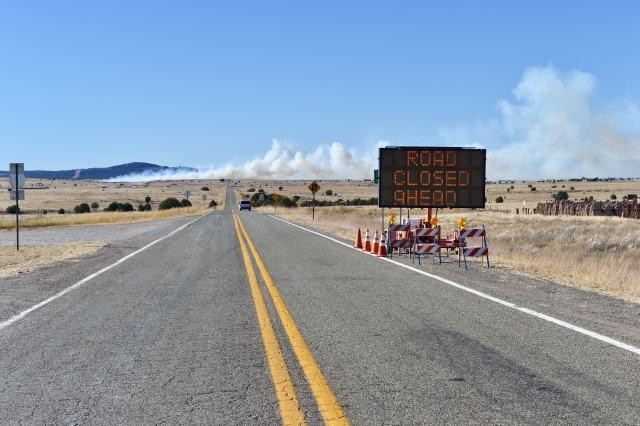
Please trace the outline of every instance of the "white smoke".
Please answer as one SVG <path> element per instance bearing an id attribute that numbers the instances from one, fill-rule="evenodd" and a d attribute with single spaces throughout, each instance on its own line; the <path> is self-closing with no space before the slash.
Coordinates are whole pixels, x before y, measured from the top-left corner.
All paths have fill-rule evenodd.
<path id="1" fill-rule="evenodd" d="M 273 139 L 271 148 L 263 157 L 254 159 L 239 166 L 230 163 L 222 167 L 216 168 L 199 168 L 195 170 L 184 169 L 166 170 L 118 177 L 110 180 L 132 182 L 158 180 L 198 179 L 216 179 L 225 178 L 248 179 L 318 179 L 322 178 L 341 179 L 347 178 L 356 179 L 371 178 L 374 170 L 377 166 L 378 148 L 389 144 L 384 141 L 378 142 L 372 151 L 359 156 L 354 149 L 346 149 L 341 143 L 335 142 L 330 145 L 322 145 L 312 152 L 305 154 L 289 144 Z"/>
<path id="2" fill-rule="evenodd" d="M 596 78 L 591 74 L 579 71 L 563 73 L 551 66 L 526 69 L 521 81 L 513 91 L 517 102 L 500 101 L 497 105 L 499 117 L 493 120 L 476 122 L 473 126 L 461 125 L 454 129 L 440 129 L 440 135 L 448 145 L 487 147 L 487 179 L 532 179 L 582 177 L 640 177 L 640 110 L 636 104 L 631 104 L 622 109 L 611 109 L 601 112 L 594 112 L 588 100 L 596 88 Z"/>

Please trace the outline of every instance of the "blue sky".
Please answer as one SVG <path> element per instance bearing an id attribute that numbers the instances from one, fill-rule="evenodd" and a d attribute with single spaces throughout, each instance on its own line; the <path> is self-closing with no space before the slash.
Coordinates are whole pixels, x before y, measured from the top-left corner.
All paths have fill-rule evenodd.
<path id="1" fill-rule="evenodd" d="M 110 166 L 135 161 L 200 167 L 213 177 L 223 174 L 241 174 L 249 167 L 260 177 L 347 177 L 369 172 L 378 145 L 424 145 L 479 146 L 488 149 L 489 178 L 561 177 L 574 174 L 608 176 L 634 172 L 640 164 L 640 74 L 638 2 L 477 1 L 459 2 L 160 2 L 62 2 L 0 2 L 0 164 L 23 161 L 28 169 L 63 169 Z M 592 155 L 580 154 L 583 145 Z"/>

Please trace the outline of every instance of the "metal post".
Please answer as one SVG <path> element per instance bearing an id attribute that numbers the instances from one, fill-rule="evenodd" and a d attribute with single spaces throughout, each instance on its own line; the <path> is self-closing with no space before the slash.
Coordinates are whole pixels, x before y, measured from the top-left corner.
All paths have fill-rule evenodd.
<path id="1" fill-rule="evenodd" d="M 16 243 L 17 251 L 19 251 L 19 197 L 18 174 L 18 163 L 15 163 L 15 174 L 16 208 Z"/>
<path id="2" fill-rule="evenodd" d="M 384 230 L 384 207 L 382 207 L 382 211 L 381 224 L 381 228 L 383 232 Z"/>
<path id="3" fill-rule="evenodd" d="M 314 220 L 315 216 L 315 192 L 313 193 L 312 210 L 312 220 Z"/>

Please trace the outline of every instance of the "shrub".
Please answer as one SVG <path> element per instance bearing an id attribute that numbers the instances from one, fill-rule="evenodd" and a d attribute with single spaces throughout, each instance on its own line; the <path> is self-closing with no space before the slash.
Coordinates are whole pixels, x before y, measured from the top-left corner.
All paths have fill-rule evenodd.
<path id="1" fill-rule="evenodd" d="M 88 213 L 92 210 L 91 209 L 88 203 L 81 203 L 81 204 L 74 207 L 74 212 L 78 214 Z"/>
<path id="2" fill-rule="evenodd" d="M 211 200 L 209 204 L 209 208 L 217 206 L 217 202 L 215 200 Z"/>
<path id="3" fill-rule="evenodd" d="M 257 191 L 260 193 L 265 193 L 264 188 L 263 190 L 262 188 Z"/>
<path id="4" fill-rule="evenodd" d="M 300 196 L 296 196 L 298 195 L 294 196 L 293 195 L 292 199 L 294 202 L 298 202 L 300 200 Z"/>
<path id="5" fill-rule="evenodd" d="M 500 196 L 496 198 L 495 201 L 497 203 L 503 203 L 504 201 L 502 196 Z"/>
<path id="6" fill-rule="evenodd" d="M 561 200 L 565 200 L 569 199 L 569 194 L 565 191 L 558 191 L 556 195 L 555 196 L 555 200 L 557 201 Z"/>
<path id="7" fill-rule="evenodd" d="M 281 187 L 280 185 L 279 190 L 282 191 L 283 189 L 282 185 Z"/>
<path id="8" fill-rule="evenodd" d="M 144 201 L 145 201 L 146 204 L 149 204 L 151 200 L 151 197 L 150 196 L 146 196 Z"/>
<path id="9" fill-rule="evenodd" d="M 145 210 L 145 206 L 143 204 L 139 204 L 138 208 L 136 209 L 140 212 L 146 211 Z"/>
<path id="10" fill-rule="evenodd" d="M 617 198 L 618 197 L 614 194 L 611 194 L 610 197 L 612 200 L 616 200 Z"/>
<path id="11" fill-rule="evenodd" d="M 146 211 L 151 211 L 152 209 L 151 205 L 148 203 L 147 202 L 144 206 Z"/>
<path id="12" fill-rule="evenodd" d="M 576 189 L 572 186 L 571 185 L 570 190 L 574 191 L 572 190 L 574 190 Z"/>
<path id="13" fill-rule="evenodd" d="M 134 211 L 133 205 L 127 202 L 125 203 L 118 203 L 118 208 L 120 211 L 127 212 Z"/>
<path id="14" fill-rule="evenodd" d="M 510 188 L 512 191 L 514 188 L 513 184 Z"/>
<path id="15" fill-rule="evenodd" d="M 183 207 L 188 207 L 192 206 L 192 203 L 187 199 L 182 199 L 180 202 L 180 206 Z"/>
<path id="16" fill-rule="evenodd" d="M 255 192 L 256 190 L 256 189 L 252 187 L 248 189 L 247 192 Z"/>
<path id="17" fill-rule="evenodd" d="M 206 187 L 202 187 L 201 190 L 204 191 L 209 191 L 209 188 L 205 186 Z"/>
<path id="18" fill-rule="evenodd" d="M 6 208 L 6 212 L 10 214 L 16 214 L 16 211 L 19 211 L 19 207 L 18 209 L 15 204 Z"/>
<path id="19" fill-rule="evenodd" d="M 58 214 L 65 214 L 65 210 L 62 208 L 61 207 L 58 211 Z"/>
<path id="20" fill-rule="evenodd" d="M 507 188 L 507 192 L 510 192 L 510 188 Z"/>
<path id="21" fill-rule="evenodd" d="M 158 208 L 160 210 L 167 210 L 172 208 L 176 208 L 180 207 L 180 202 L 174 197 L 170 197 L 161 202 Z"/>
<path id="22" fill-rule="evenodd" d="M 536 187 L 532 187 L 529 189 L 533 192 L 537 191 L 536 190 Z"/>
<path id="23" fill-rule="evenodd" d="M 93 202 L 91 205 L 91 210 L 92 208 L 95 212 L 99 207 L 99 204 L 97 202 Z"/>
<path id="24" fill-rule="evenodd" d="M 119 207 L 119 205 L 118 203 L 114 201 L 115 202 L 110 203 L 106 209 L 104 210 L 108 211 L 112 211 L 113 212 L 118 211 Z"/>
<path id="25" fill-rule="evenodd" d="M 532 186 L 532 184 L 528 184 L 528 187 L 531 188 Z"/>
<path id="26" fill-rule="evenodd" d="M 329 196 L 333 195 L 333 191 L 330 189 L 329 189 L 325 191 L 325 195 Z"/>

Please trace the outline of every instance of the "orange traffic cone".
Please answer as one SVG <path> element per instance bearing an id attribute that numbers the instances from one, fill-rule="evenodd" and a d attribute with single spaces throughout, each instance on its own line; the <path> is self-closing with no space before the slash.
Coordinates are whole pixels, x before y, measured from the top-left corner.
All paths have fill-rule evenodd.
<path id="1" fill-rule="evenodd" d="M 367 229 L 365 235 L 365 237 L 363 251 L 371 251 L 371 241 L 369 233 L 369 229 Z"/>
<path id="2" fill-rule="evenodd" d="M 362 249 L 363 247 L 361 236 L 361 231 L 359 227 L 358 230 L 356 240 L 354 247 L 354 248 L 358 249 Z"/>
<path id="3" fill-rule="evenodd" d="M 387 257 L 386 235 L 386 230 L 381 236 L 378 253 L 377 254 L 378 257 Z"/>
<path id="4" fill-rule="evenodd" d="M 376 254 L 377 254 L 379 247 L 379 237 L 378 232 L 376 229 L 374 236 L 373 245 L 372 245 L 370 253 L 375 255 Z"/>

